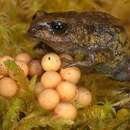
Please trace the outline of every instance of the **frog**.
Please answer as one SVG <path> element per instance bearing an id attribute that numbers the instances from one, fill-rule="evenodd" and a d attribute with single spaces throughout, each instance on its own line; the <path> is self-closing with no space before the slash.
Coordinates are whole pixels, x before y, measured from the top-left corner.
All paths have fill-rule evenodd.
<path id="1" fill-rule="evenodd" d="M 45 50 L 45 46 L 52 48 L 57 54 L 64 53 L 74 56 L 78 53 L 82 53 L 84 55 L 84 59 L 78 61 L 68 62 L 65 66 L 75 66 L 86 67 L 87 69 L 91 69 L 98 73 L 101 73 L 113 79 L 121 81 L 130 81 L 130 46 L 126 29 L 125 28 L 121 21 L 117 18 L 108 13 L 104 12 L 92 11 L 78 12 L 74 11 L 58 12 L 51 12 L 39 11 L 34 14 L 28 30 L 29 37 L 30 36 L 41 41 Z"/>

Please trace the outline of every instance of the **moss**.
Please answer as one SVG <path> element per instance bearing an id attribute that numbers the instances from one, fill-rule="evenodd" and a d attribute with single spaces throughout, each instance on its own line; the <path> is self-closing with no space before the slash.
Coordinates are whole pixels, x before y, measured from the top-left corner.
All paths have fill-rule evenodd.
<path id="1" fill-rule="evenodd" d="M 37 105 L 36 98 L 33 92 L 34 87 L 36 82 L 37 82 L 37 78 L 35 76 L 31 81 L 24 77 L 22 70 L 13 62 L 9 61 L 5 63 L 8 68 L 10 73 L 10 77 L 14 79 L 17 83 L 24 91 L 20 91 L 14 98 L 10 100 L 6 99 L 0 97 L 0 129 L 7 130 L 32 130 L 30 129 L 39 130 L 101 130 L 128 130 L 130 127 L 130 112 L 127 108 L 123 108 L 116 113 L 116 109 L 112 105 L 121 100 L 128 97 L 128 95 L 126 91 L 129 87 L 129 83 L 123 82 L 118 82 L 107 78 L 102 75 L 98 74 L 82 74 L 82 78 L 79 84 L 84 86 L 88 88 L 92 93 L 94 101 L 92 105 L 88 108 L 83 109 L 79 109 L 78 115 L 77 119 L 73 123 L 72 121 L 58 120 L 53 119 L 51 113 L 42 109 Z M 33 56 L 34 58 L 39 56 L 39 53 L 32 48 L 35 46 L 36 41 L 34 41 L 27 36 L 28 27 L 32 17 L 37 10 L 50 11 L 65 11 L 69 10 L 84 11 L 89 10 L 110 12 L 113 15 L 122 19 L 123 23 L 124 23 L 130 27 L 130 7 L 130 0 L 107 0 L 105 1 L 99 0 L 40 0 L 0 0 L 0 6 L 1 4 L 0 13 L 0 56 L 5 55 L 9 55 L 14 56 L 21 52 L 27 52 Z M 84 58 L 81 54 L 74 57 L 78 60 Z M 19 113 L 22 112 L 26 115 L 21 119 L 19 119 Z M 130 32 L 129 28 L 126 29 Z"/>

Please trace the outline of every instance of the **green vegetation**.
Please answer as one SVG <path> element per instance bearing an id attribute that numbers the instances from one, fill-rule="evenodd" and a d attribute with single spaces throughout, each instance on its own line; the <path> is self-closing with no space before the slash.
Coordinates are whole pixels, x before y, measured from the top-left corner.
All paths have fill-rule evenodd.
<path id="1" fill-rule="evenodd" d="M 130 87 L 129 83 L 125 82 L 120 82 L 114 81 L 103 76 L 98 74 L 85 75 L 83 74 L 80 84 L 88 88 L 92 91 L 94 101 L 92 106 L 87 109 L 83 109 L 79 108 L 78 116 L 75 121 L 65 120 L 58 120 L 52 117 L 52 113 L 44 110 L 37 103 L 35 95 L 33 90 L 37 80 L 37 77 L 34 76 L 31 80 L 28 80 L 18 66 L 12 61 L 9 61 L 5 63 L 10 73 L 10 77 L 14 79 L 22 90 L 14 97 L 11 99 L 7 99 L 0 97 L 0 130 L 63 130 L 130 130 L 130 111 L 128 107 L 130 103 L 124 103 L 125 99 L 129 100 L 129 95 L 123 90 L 129 89 Z M 34 51 L 33 48 L 36 42 L 29 38 L 26 34 L 31 18 L 37 10 L 52 11 L 58 11 L 75 10 L 79 11 L 90 10 L 101 10 L 109 12 L 116 16 L 121 18 L 124 23 L 130 28 L 129 16 L 130 6 L 130 0 L 107 0 L 103 3 L 99 2 L 102 0 L 38 0 L 0 0 L 0 56 L 7 55 L 15 56 L 17 54 L 21 52 L 27 52 L 34 57 L 38 57 L 39 53 Z M 21 112 L 25 116 L 21 117 Z M 123 9 L 120 11 L 120 7 Z M 128 31 L 130 30 L 128 27 Z M 120 109 L 117 111 L 116 109 Z"/>

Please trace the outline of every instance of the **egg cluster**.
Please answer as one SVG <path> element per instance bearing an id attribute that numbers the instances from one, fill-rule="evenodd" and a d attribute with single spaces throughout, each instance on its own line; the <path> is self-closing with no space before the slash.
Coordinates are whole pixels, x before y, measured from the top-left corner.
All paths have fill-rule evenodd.
<path id="1" fill-rule="evenodd" d="M 0 57 L 0 95 L 8 98 L 12 97 L 16 95 L 18 90 L 19 90 L 19 87 L 15 81 L 8 76 L 8 71 L 4 63 L 7 60 L 13 60 L 23 71 L 25 75 L 26 76 L 30 77 L 35 75 L 39 76 L 39 79 L 35 87 L 34 91 L 37 97 L 38 102 L 40 106 L 44 109 L 51 111 L 53 111 L 55 117 L 73 120 L 75 119 L 77 114 L 77 110 L 74 104 L 74 101 L 78 102 L 83 107 L 85 107 L 91 104 L 92 97 L 90 91 L 83 87 L 78 87 L 77 84 L 79 82 L 81 75 L 80 69 L 76 67 L 70 67 L 62 68 L 62 62 L 64 58 L 66 59 L 73 60 L 73 59 L 70 55 L 64 54 L 58 55 L 54 53 L 49 53 L 43 56 L 41 60 L 33 59 L 32 58 L 29 54 L 25 53 L 20 53 L 22 54 L 19 54 L 14 58 L 7 56 Z"/>

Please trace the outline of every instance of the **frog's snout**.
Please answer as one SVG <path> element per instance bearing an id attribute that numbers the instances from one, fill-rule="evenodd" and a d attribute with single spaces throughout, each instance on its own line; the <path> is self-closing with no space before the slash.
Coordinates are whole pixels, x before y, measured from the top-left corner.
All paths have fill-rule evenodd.
<path id="1" fill-rule="evenodd" d="M 29 36 L 34 37 L 35 37 L 35 35 L 37 32 L 36 28 L 32 26 L 30 26 L 27 32 Z"/>

